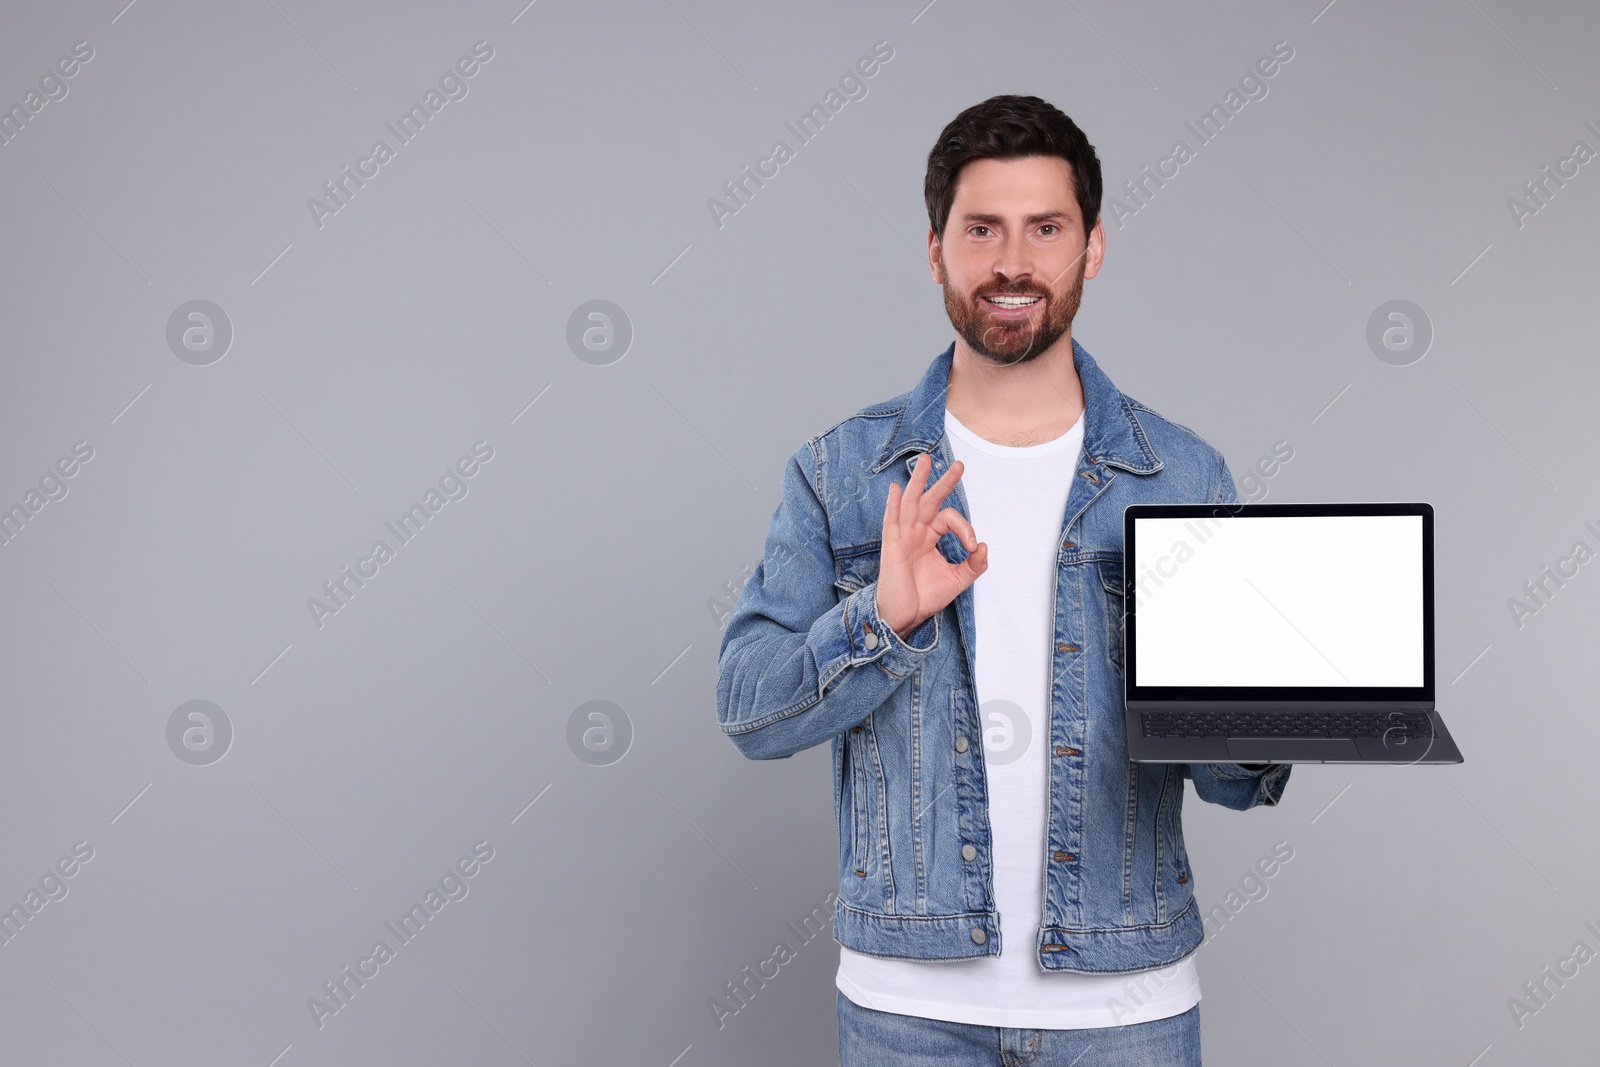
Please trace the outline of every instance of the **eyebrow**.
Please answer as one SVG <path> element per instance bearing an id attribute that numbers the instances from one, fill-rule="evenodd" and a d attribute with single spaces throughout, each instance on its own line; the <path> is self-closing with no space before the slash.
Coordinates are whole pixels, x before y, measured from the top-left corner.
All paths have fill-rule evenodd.
<path id="1" fill-rule="evenodd" d="M 1057 210 L 1033 214 L 1026 217 L 1025 223 L 1033 224 L 1051 220 L 1070 221 L 1071 216 L 1065 212 Z M 978 222 L 990 224 L 998 224 L 1003 221 L 999 216 L 991 214 L 967 213 L 962 217 L 964 222 Z"/>

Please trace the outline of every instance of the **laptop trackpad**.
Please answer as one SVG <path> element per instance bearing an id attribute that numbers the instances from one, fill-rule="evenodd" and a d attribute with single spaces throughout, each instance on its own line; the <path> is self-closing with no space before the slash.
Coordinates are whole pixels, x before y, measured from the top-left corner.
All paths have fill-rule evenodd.
<path id="1" fill-rule="evenodd" d="M 1347 738 L 1311 738 L 1269 737 L 1265 738 L 1228 738 L 1227 745 L 1230 758 L 1236 762 L 1282 762 L 1298 760 L 1319 761 L 1360 761 L 1362 757 L 1354 741 Z"/>

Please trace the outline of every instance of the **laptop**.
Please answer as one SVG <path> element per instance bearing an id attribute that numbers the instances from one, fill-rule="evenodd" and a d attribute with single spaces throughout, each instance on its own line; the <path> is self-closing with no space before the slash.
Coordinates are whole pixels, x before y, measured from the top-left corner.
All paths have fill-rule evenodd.
<path id="1" fill-rule="evenodd" d="M 1464 760 L 1435 708 L 1433 507 L 1427 503 L 1136 504 L 1124 508 L 1124 653 L 1127 744 L 1134 762 L 1328 763 L 1449 764 Z"/>

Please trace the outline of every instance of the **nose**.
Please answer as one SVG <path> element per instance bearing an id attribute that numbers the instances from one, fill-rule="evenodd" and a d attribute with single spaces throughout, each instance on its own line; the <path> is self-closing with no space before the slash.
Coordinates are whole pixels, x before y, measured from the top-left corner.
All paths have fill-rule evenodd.
<path id="1" fill-rule="evenodd" d="M 1031 267 L 1030 250 L 1026 241 L 1008 234 L 1001 242 L 994 269 L 996 274 L 1010 282 L 1017 282 L 1030 273 Z"/>

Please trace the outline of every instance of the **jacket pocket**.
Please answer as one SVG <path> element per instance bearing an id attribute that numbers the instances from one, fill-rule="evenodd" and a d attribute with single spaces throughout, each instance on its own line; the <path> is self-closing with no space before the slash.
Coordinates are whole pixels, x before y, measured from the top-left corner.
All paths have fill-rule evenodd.
<path id="1" fill-rule="evenodd" d="M 1184 787 L 1184 776 L 1179 765 L 1163 765 L 1160 799 L 1156 807 L 1155 818 L 1156 848 L 1154 887 L 1157 922 L 1166 922 L 1188 905 L 1192 892 L 1191 879 L 1181 830 L 1181 810 Z"/>
<path id="2" fill-rule="evenodd" d="M 881 542 L 875 541 L 869 543 L 834 550 L 836 578 L 834 584 L 841 594 L 841 598 L 857 591 L 876 580 L 879 572 Z"/>
<path id="3" fill-rule="evenodd" d="M 833 746 L 833 809 L 836 826 L 841 826 L 842 802 L 845 747 L 846 743 L 845 734 L 836 735 Z"/>
<path id="4" fill-rule="evenodd" d="M 850 777 L 849 821 L 850 843 L 849 870 L 858 879 L 865 880 L 870 860 L 870 850 L 867 842 L 868 812 L 868 776 L 867 772 L 864 727 L 857 725 L 844 733 L 843 743 L 845 752 L 844 770 Z"/>
<path id="5" fill-rule="evenodd" d="M 1123 669 L 1123 652 L 1125 605 L 1123 570 L 1123 561 L 1119 558 L 1112 560 L 1102 560 L 1096 565 L 1105 599 L 1105 640 L 1108 659 L 1119 672 Z"/>

